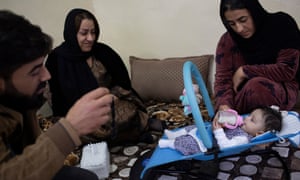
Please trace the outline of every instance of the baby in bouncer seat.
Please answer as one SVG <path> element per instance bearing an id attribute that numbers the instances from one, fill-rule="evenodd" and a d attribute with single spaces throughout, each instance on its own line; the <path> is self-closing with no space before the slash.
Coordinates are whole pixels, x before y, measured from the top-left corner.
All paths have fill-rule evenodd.
<path id="1" fill-rule="evenodd" d="M 281 130 L 282 122 L 282 116 L 279 110 L 269 107 L 262 107 L 256 109 L 252 111 L 250 115 L 243 117 L 239 115 L 236 111 L 232 110 L 222 111 L 218 112 L 214 119 L 212 123 L 213 133 L 215 137 L 220 148 L 225 148 L 245 144 L 249 142 L 251 138 L 261 134 L 268 131 L 277 132 Z M 176 149 L 184 155 L 189 155 L 201 152 L 206 152 L 207 150 L 200 139 L 196 125 L 190 125 L 175 131 L 167 130 L 167 128 L 164 132 L 167 138 L 163 138 L 159 140 L 159 148 L 169 148 Z"/>

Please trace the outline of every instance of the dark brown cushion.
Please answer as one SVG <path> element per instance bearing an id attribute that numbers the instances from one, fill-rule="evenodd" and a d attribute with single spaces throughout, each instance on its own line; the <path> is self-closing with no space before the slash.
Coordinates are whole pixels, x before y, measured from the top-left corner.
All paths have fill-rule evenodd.
<path id="1" fill-rule="evenodd" d="M 179 97 L 182 93 L 184 87 L 183 82 L 183 75 L 182 71 L 184 62 L 188 61 L 192 61 L 199 69 L 203 79 L 207 85 L 209 67 L 210 61 L 213 61 L 213 55 L 200 55 L 202 56 L 180 57 L 175 57 L 163 59 L 147 59 L 131 56 L 129 57 L 131 70 L 131 78 L 133 87 L 145 101 L 152 100 L 162 101 L 167 102 L 174 102 L 179 101 Z"/>

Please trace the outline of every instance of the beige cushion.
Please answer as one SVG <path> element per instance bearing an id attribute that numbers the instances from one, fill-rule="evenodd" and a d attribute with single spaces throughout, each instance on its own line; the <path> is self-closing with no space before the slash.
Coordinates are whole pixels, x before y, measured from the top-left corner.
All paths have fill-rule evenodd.
<path id="1" fill-rule="evenodd" d="M 187 61 L 192 61 L 199 69 L 201 73 L 202 77 L 207 85 L 208 74 L 209 68 L 209 61 L 213 61 L 213 55 L 201 55 L 203 56 L 179 57 L 175 57 L 163 59 L 145 59 L 137 57 L 130 56 L 131 75 L 132 85 L 133 87 L 145 101 L 152 100 L 162 101 L 167 102 L 178 102 L 181 94 L 184 87 L 183 82 L 183 75 L 182 71 L 184 62 Z"/>

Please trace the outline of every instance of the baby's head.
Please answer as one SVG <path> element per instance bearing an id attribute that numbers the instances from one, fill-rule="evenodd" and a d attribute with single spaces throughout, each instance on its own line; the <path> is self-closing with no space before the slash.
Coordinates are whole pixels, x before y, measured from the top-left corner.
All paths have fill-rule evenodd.
<path id="1" fill-rule="evenodd" d="M 244 119 L 244 124 L 242 125 L 242 129 L 249 134 L 253 136 L 254 136 L 258 135 L 267 131 L 279 131 L 281 130 L 282 122 L 282 117 L 281 113 L 277 110 L 273 109 L 270 107 L 262 107 L 255 109 L 251 114 Z"/>

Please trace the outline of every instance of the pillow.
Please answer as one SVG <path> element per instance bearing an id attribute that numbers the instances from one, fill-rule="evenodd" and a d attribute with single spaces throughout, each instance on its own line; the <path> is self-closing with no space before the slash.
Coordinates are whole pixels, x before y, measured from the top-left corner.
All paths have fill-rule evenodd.
<path id="1" fill-rule="evenodd" d="M 203 56 L 179 57 L 175 57 L 163 59 L 145 59 L 133 56 L 130 56 L 129 58 L 131 70 L 131 80 L 133 88 L 136 90 L 144 101 L 154 100 L 158 101 L 171 102 L 179 102 L 179 96 L 181 95 L 184 88 L 183 79 L 183 66 L 184 62 L 188 61 L 192 61 L 198 68 L 201 73 L 203 79 L 207 86 L 208 75 L 209 73 L 209 62 L 213 60 L 213 55 L 201 55 Z"/>

